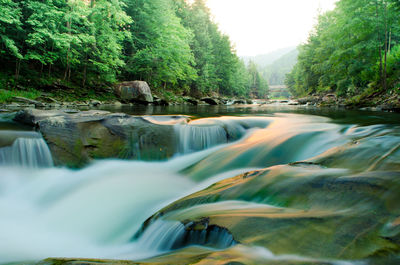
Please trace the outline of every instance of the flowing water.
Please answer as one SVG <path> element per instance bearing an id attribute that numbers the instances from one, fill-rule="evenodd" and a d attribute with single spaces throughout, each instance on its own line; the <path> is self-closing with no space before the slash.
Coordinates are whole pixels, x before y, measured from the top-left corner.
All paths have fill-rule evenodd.
<path id="1" fill-rule="evenodd" d="M 201 108 L 190 119 L 174 120 L 159 116 L 146 116 L 147 121 L 165 126 L 172 126 L 176 137 L 177 151 L 173 158 L 163 161 L 133 161 L 110 159 L 95 161 L 81 169 L 70 169 L 64 166 L 54 167 L 51 151 L 40 133 L 12 122 L 12 115 L 1 115 L 0 123 L 0 264 L 28 261 L 35 262 L 50 257 L 69 257 L 144 260 L 169 254 L 166 264 L 175 258 L 182 259 L 182 255 L 189 260 L 199 254 L 235 261 L 251 261 L 255 264 L 276 261 L 297 263 L 358 264 L 373 262 L 383 256 L 398 261 L 400 249 L 400 116 L 396 114 L 364 112 L 325 111 L 286 108 L 280 109 L 251 108 L 236 108 L 214 109 L 212 115 Z M 171 114 L 193 114 L 194 109 L 166 109 Z M 152 109 L 139 114 L 160 114 Z"/>

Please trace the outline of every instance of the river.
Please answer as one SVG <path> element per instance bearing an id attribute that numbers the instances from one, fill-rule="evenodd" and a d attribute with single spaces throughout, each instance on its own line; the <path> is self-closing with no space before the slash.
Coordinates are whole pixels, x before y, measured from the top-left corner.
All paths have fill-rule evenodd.
<path id="1" fill-rule="evenodd" d="M 162 107 L 106 109 L 136 115 L 145 115 L 148 122 L 173 127 L 177 140 L 176 152 L 171 158 L 151 161 L 111 159 L 94 160 L 80 169 L 72 169 L 62 165 L 54 165 L 55 158 L 40 132 L 12 121 L 15 113 L 0 114 L 0 121 L 0 168 L 0 264 L 16 263 L 33 264 L 49 257 L 84 258 L 131 260 L 164 264 L 191 263 L 203 261 L 240 262 L 247 264 L 373 264 L 399 261 L 400 245 L 400 115 L 391 113 L 315 109 L 288 106 L 202 107 Z M 170 121 L 166 114 L 190 116 L 190 121 L 180 122 Z"/>

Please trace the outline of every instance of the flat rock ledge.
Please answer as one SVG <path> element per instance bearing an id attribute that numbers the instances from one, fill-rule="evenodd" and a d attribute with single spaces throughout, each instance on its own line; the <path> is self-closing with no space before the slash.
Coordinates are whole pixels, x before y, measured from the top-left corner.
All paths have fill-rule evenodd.
<path id="1" fill-rule="evenodd" d="M 93 159 L 114 158 L 130 159 L 153 160 L 160 160 L 170 158 L 176 151 L 176 141 L 173 127 L 172 125 L 179 122 L 183 122 L 187 120 L 187 116 L 164 116 L 162 121 L 153 120 L 146 117 L 141 117 L 133 116 L 121 113 L 113 113 L 105 111 L 92 110 L 88 111 L 66 110 L 48 110 L 26 109 L 18 112 L 13 120 L 34 127 L 41 132 L 51 151 L 56 165 L 66 165 L 70 167 L 82 167 Z"/>

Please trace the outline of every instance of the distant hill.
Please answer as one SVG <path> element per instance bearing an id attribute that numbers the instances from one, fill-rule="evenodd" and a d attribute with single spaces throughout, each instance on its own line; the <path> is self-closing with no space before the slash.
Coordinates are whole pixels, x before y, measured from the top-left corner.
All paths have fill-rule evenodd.
<path id="1" fill-rule="evenodd" d="M 290 72 L 296 63 L 297 62 L 298 52 L 297 48 L 294 48 L 279 58 L 275 60 L 270 64 L 262 68 L 261 69 L 262 76 L 267 80 L 270 86 L 279 85 L 283 85 L 285 78 L 286 74 Z"/>
<path id="2" fill-rule="evenodd" d="M 245 56 L 241 57 L 246 64 L 251 60 L 252 61 L 258 65 L 260 69 L 262 69 L 271 64 L 278 59 L 296 49 L 296 47 L 286 47 L 288 48 L 283 48 L 269 53 L 260 55 L 252 56 Z"/>

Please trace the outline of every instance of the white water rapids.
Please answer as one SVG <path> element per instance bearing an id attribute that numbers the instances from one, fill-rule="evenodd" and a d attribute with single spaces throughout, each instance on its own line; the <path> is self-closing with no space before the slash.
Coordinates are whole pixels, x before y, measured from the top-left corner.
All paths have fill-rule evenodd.
<path id="1" fill-rule="evenodd" d="M 134 243 L 128 243 L 130 239 L 140 227 L 143 222 L 156 211 L 179 198 L 206 187 L 210 182 L 196 183 L 177 173 L 185 167 L 214 151 L 212 149 L 170 160 L 166 162 L 148 162 L 109 160 L 96 162 L 84 169 L 76 171 L 64 168 L 42 168 L 15 166 L 2 166 L 0 181 L 0 263 L 29 260 L 38 260 L 50 257 L 120 258 L 128 256 L 138 258 L 151 256 L 161 252 L 157 249 L 144 248 Z M 248 168 L 215 177 L 214 181 L 248 171 Z"/>
<path id="2" fill-rule="evenodd" d="M 281 160 L 273 160 L 274 164 L 293 162 L 305 159 L 347 142 L 351 137 L 345 133 L 351 126 L 345 126 L 328 123 L 325 118 L 296 115 L 292 118 L 267 118 L 263 123 L 268 128 L 250 130 L 246 133 L 242 126 L 237 127 L 237 134 L 245 135 L 239 141 L 228 143 L 227 135 L 221 126 L 202 126 L 200 122 L 191 128 L 186 125 L 176 125 L 176 131 L 181 140 L 179 149 L 182 155 L 165 162 L 149 162 L 110 160 L 96 161 L 83 169 L 77 170 L 53 167 L 51 156 L 42 138 L 18 138 L 11 146 L 0 148 L 0 263 L 21 261 L 40 260 L 49 257 L 76 257 L 121 259 L 125 258 L 138 259 L 154 256 L 165 251 L 156 246 L 157 237 L 150 231 L 167 230 L 164 234 L 171 236 L 173 231 L 182 229 L 181 225 L 176 223 L 170 225 L 163 223 L 155 224 L 135 242 L 129 242 L 147 218 L 165 206 L 184 196 L 200 190 L 220 180 L 263 167 L 271 154 Z M 184 175 L 182 170 L 194 165 L 191 178 Z M 201 172 L 212 172 L 203 179 Z M 305 143 L 305 136 L 309 142 L 306 146 L 298 143 Z M 189 154 L 205 148 L 209 149 Z M 200 183 L 192 179 L 202 179 Z M 166 242 L 171 238 L 163 238 Z M 235 123 L 231 121 L 223 123 Z"/>

